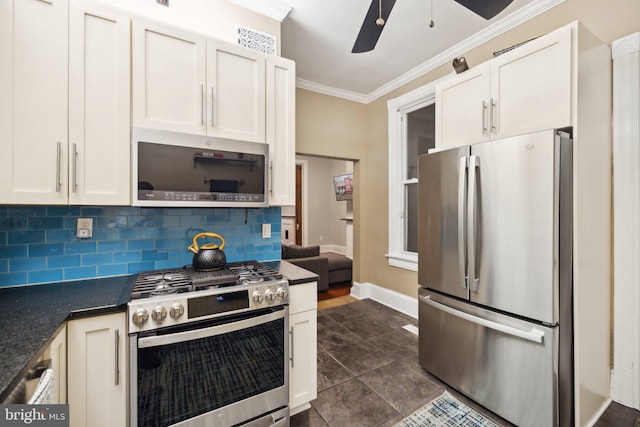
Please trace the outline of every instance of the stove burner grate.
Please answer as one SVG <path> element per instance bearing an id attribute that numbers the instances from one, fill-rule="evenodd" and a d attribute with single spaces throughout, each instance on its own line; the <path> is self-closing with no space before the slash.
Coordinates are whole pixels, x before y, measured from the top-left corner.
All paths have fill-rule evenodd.
<path id="1" fill-rule="evenodd" d="M 183 269 L 175 269 L 171 270 L 166 270 L 143 272 L 138 274 L 133 287 L 131 299 L 146 298 L 152 296 L 176 293 L 187 292 L 191 290 L 191 283 L 186 273 Z"/>

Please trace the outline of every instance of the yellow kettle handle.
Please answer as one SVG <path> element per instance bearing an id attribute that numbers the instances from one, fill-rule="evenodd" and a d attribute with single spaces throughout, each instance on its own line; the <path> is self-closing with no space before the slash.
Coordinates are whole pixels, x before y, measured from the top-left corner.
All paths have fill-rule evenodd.
<path id="1" fill-rule="evenodd" d="M 220 250 L 224 249 L 225 241 L 223 237 L 216 233 L 210 232 L 204 232 L 198 234 L 194 236 L 192 245 L 189 246 L 187 250 L 197 254 L 200 249 L 220 249 Z M 197 243 L 198 238 L 209 237 L 220 239 L 222 245 L 218 246 L 217 244 L 208 243 L 203 245 L 199 247 Z"/>

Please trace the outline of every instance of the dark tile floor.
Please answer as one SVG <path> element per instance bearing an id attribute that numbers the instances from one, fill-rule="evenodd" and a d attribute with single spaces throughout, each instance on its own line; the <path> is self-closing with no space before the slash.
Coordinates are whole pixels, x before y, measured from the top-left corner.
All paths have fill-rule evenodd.
<path id="1" fill-rule="evenodd" d="M 390 427 L 440 394 L 446 389 L 457 398 L 494 421 L 498 426 L 512 426 L 508 422 L 489 412 L 448 387 L 419 367 L 417 353 L 417 336 L 402 327 L 409 324 L 417 327 L 417 320 L 371 300 L 365 299 L 348 304 L 318 311 L 318 395 L 311 408 L 291 418 L 291 427 L 364 427 L 371 426 Z M 639 412 L 614 403 L 607 410 L 594 427 L 613 427 L 626 426 L 633 427 Z"/>

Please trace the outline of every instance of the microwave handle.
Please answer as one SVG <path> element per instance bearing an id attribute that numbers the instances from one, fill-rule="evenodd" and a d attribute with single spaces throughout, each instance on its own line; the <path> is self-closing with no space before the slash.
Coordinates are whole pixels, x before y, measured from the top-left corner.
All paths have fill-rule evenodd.
<path id="1" fill-rule="evenodd" d="M 286 310 L 278 310 L 280 311 L 270 313 L 256 317 L 253 317 L 239 321 L 200 329 L 196 329 L 172 334 L 144 337 L 138 339 L 138 348 L 148 348 L 205 338 L 232 332 L 270 322 L 284 317 Z"/>

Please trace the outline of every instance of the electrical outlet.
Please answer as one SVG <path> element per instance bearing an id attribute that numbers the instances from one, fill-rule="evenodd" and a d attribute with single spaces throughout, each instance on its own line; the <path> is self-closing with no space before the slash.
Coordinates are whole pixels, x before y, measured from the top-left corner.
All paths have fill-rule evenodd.
<path id="1" fill-rule="evenodd" d="M 93 218 L 77 218 L 77 238 L 91 238 L 92 236 L 93 222 Z"/>
<path id="2" fill-rule="evenodd" d="M 262 227 L 262 238 L 266 239 L 271 237 L 271 224 L 263 224 Z"/>

